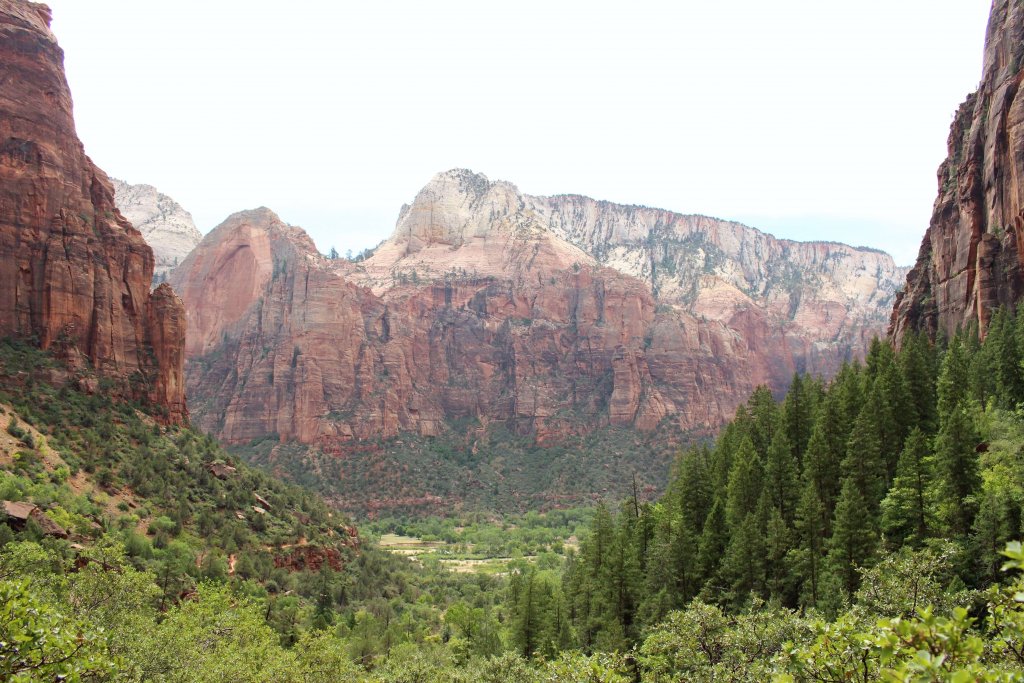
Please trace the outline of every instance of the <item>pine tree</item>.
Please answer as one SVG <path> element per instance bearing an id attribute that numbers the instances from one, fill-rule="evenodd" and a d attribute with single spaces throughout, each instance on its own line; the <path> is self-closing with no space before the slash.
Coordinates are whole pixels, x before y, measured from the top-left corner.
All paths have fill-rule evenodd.
<path id="1" fill-rule="evenodd" d="M 950 343 L 943 358 L 937 384 L 937 415 L 940 427 L 943 420 L 957 410 L 969 397 L 969 389 L 971 385 L 969 360 L 962 335 L 957 333 Z"/>
<path id="2" fill-rule="evenodd" d="M 753 512 L 760 496 L 764 475 L 761 461 L 750 439 L 744 439 L 733 457 L 733 465 L 730 473 L 727 492 L 726 521 L 731 535 L 744 522 L 748 514 Z"/>
<path id="3" fill-rule="evenodd" d="M 997 309 L 993 314 L 984 346 L 990 353 L 994 378 L 994 387 L 998 406 L 1012 410 L 1020 401 L 1024 400 L 1024 377 L 1022 377 L 1021 356 L 1016 335 L 1016 325 L 1014 316 L 1003 309 Z"/>
<path id="4" fill-rule="evenodd" d="M 802 459 L 808 443 L 813 425 L 813 407 L 809 395 L 809 387 L 805 386 L 805 378 L 797 372 L 793 377 L 782 406 L 782 417 L 785 431 L 798 462 Z M 806 385 L 811 383 L 808 379 Z"/>
<path id="5" fill-rule="evenodd" d="M 710 453 L 706 445 L 690 448 L 681 461 L 678 482 L 674 487 L 678 492 L 682 518 L 681 522 L 692 536 L 699 537 L 712 503 L 712 493 L 709 469 Z"/>
<path id="6" fill-rule="evenodd" d="M 879 461 L 882 467 L 882 493 L 888 488 L 895 474 L 899 455 L 904 439 L 900 425 L 897 419 L 897 407 L 893 405 L 894 393 L 887 385 L 886 378 L 887 370 L 883 369 L 868 392 L 868 400 L 861 410 L 867 412 L 867 420 L 873 425 L 879 450 Z"/>
<path id="7" fill-rule="evenodd" d="M 923 334 L 911 333 L 905 337 L 898 359 L 898 364 L 910 401 L 906 425 L 918 426 L 927 436 L 933 434 L 937 428 L 936 407 L 936 375 L 935 348 Z"/>
<path id="8" fill-rule="evenodd" d="M 513 602 L 514 612 L 512 624 L 512 638 L 516 645 L 519 653 L 526 658 L 530 658 L 537 652 L 541 645 L 542 618 L 543 613 L 542 598 L 542 588 L 535 569 L 531 567 L 523 574 L 516 578 Z"/>
<path id="9" fill-rule="evenodd" d="M 866 511 L 873 516 L 877 515 L 878 506 L 885 492 L 885 469 L 877 427 L 879 421 L 877 407 L 870 402 L 865 404 L 856 420 L 848 442 L 846 458 L 842 462 L 841 468 L 844 479 L 843 487 L 848 482 L 854 486 L 867 507 Z"/>
<path id="10" fill-rule="evenodd" d="M 902 373 L 896 361 L 888 364 L 885 369 L 876 380 L 876 384 L 884 397 L 896 426 L 895 443 L 902 444 L 916 424 L 915 419 L 915 406 Z"/>
<path id="11" fill-rule="evenodd" d="M 726 590 L 716 597 L 720 601 L 731 601 L 736 607 L 744 604 L 752 592 L 760 593 L 763 588 L 764 578 L 764 559 L 765 555 L 764 532 L 755 513 L 751 511 L 738 525 L 731 536 L 719 572 L 721 581 Z"/>
<path id="12" fill-rule="evenodd" d="M 827 564 L 840 580 L 847 595 L 852 595 L 856 590 L 859 580 L 858 568 L 866 566 L 875 551 L 878 538 L 873 517 L 869 510 L 869 502 L 864 496 L 854 477 L 847 477 L 844 482 L 836 508 L 832 536 L 828 544 Z"/>
<path id="13" fill-rule="evenodd" d="M 729 540 L 726 522 L 725 505 L 721 497 L 717 497 L 708 515 L 700 538 L 697 563 L 701 579 L 705 584 L 715 576 Z"/>
<path id="14" fill-rule="evenodd" d="M 819 497 L 817 486 L 805 478 L 795 520 L 796 548 L 790 554 L 788 561 L 796 574 L 796 579 L 802 587 L 800 600 L 803 605 L 814 607 L 818 604 L 821 573 L 826 547 L 826 532 L 830 525 L 825 508 Z"/>
<path id="15" fill-rule="evenodd" d="M 1008 541 L 1017 537 L 1020 532 L 1020 510 L 1018 506 L 1010 504 L 1000 487 L 987 487 L 980 495 L 979 509 L 974 521 L 974 526 L 970 544 L 977 577 L 982 583 L 995 582 L 999 580 L 1004 559 L 1002 552 Z"/>
<path id="16" fill-rule="evenodd" d="M 915 428 L 908 437 L 900 457 L 895 480 L 882 504 L 882 528 L 890 545 L 896 547 L 908 544 L 918 547 L 931 535 L 932 513 L 928 495 L 932 485 L 932 458 L 927 438 L 921 429 Z"/>
<path id="17" fill-rule="evenodd" d="M 747 403 L 752 422 L 750 437 L 757 455 L 763 460 L 767 455 L 767 451 L 776 430 L 779 426 L 778 414 L 779 408 L 767 386 L 762 385 L 756 388 Z"/>
<path id="18" fill-rule="evenodd" d="M 790 527 L 784 519 L 780 510 L 774 506 L 769 510 L 764 537 L 764 563 L 765 585 L 768 598 L 781 601 L 783 605 L 792 608 L 797 606 L 796 579 L 787 562 L 795 536 Z M 793 507 L 796 508 L 798 501 L 793 501 Z"/>
<path id="19" fill-rule="evenodd" d="M 865 360 L 865 368 L 866 380 L 868 384 L 873 383 L 888 367 L 894 363 L 894 353 L 891 346 L 887 342 L 883 342 L 876 335 L 869 344 L 869 350 Z"/>
<path id="20" fill-rule="evenodd" d="M 970 531 L 976 509 L 974 496 L 981 486 L 975 447 L 980 439 L 970 412 L 972 403 L 970 375 L 971 357 L 969 347 L 975 347 L 975 336 L 958 334 L 952 340 L 943 360 L 937 385 L 939 431 L 934 442 L 937 498 L 942 501 L 941 514 L 947 533 L 964 538 Z"/>
<path id="21" fill-rule="evenodd" d="M 646 572 L 644 595 L 639 611 L 641 622 L 646 625 L 654 624 L 662 620 L 670 610 L 680 608 L 697 593 L 694 584 L 696 571 L 694 565 L 697 553 L 696 542 L 682 522 L 680 513 L 671 514 L 671 508 L 660 503 L 654 507 L 655 531 Z"/>
<path id="22" fill-rule="evenodd" d="M 794 516 L 799 494 L 797 463 L 786 430 L 780 427 L 775 432 L 768 450 L 765 466 L 765 490 L 768 494 L 774 508 L 778 510 L 786 525 L 791 525 Z"/>
<path id="23" fill-rule="evenodd" d="M 863 368 L 856 362 L 844 364 L 834 378 L 828 392 L 828 399 L 835 402 L 832 409 L 837 410 L 837 425 L 843 444 L 847 441 L 853 425 L 865 402 L 865 385 Z"/>
<path id="24" fill-rule="evenodd" d="M 846 453 L 845 437 L 840 426 L 841 419 L 837 399 L 831 394 L 826 397 L 811 434 L 803 462 L 805 483 L 814 487 L 817 497 L 824 507 L 826 519 L 831 520 L 841 484 L 841 465 Z"/>
<path id="25" fill-rule="evenodd" d="M 981 481 L 978 465 L 978 455 L 975 449 L 980 439 L 972 418 L 964 404 L 958 404 L 957 409 L 942 416 L 942 425 L 935 441 L 936 480 L 939 496 L 943 502 L 941 514 L 949 534 L 960 537 L 966 537 L 970 531 L 977 508 L 975 495 L 980 489 Z"/>

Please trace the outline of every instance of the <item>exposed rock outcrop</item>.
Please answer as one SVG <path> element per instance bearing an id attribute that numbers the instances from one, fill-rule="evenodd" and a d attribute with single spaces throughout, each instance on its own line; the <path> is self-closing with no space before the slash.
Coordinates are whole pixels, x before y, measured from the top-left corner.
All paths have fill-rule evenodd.
<path id="1" fill-rule="evenodd" d="M 978 91 L 967 98 L 957 111 L 948 140 L 948 156 L 938 169 L 938 195 L 916 264 L 908 276 L 905 291 L 897 300 L 891 318 L 890 335 L 898 344 L 910 330 L 923 330 L 930 335 L 954 333 L 957 328 L 973 323 L 984 333 L 994 307 L 1015 305 L 1024 293 L 1024 96 L 1019 90 L 1024 74 L 1024 6 L 1016 0 L 994 0 L 987 30 L 982 78 Z"/>
<path id="2" fill-rule="evenodd" d="M 393 237 L 360 263 L 323 259 L 307 236 L 264 209 L 236 214 L 210 233 L 171 277 L 186 302 L 189 318 L 187 379 L 193 411 L 204 427 L 237 444 L 270 435 L 324 445 L 409 432 L 436 435 L 456 420 L 496 421 L 543 441 L 608 425 L 653 429 L 666 418 L 686 429 L 714 429 L 761 383 L 782 390 L 796 369 L 830 373 L 844 360 L 862 352 L 865 340 L 882 331 L 895 286 L 903 274 L 885 254 L 837 245 L 787 243 L 737 224 L 574 198 L 533 198 L 511 186 L 464 170 L 438 174 L 401 213 Z M 782 264 L 791 280 L 773 278 L 770 268 Z"/>
<path id="3" fill-rule="evenodd" d="M 49 28 L 50 10 L 44 5 L 14 0 L 0 0 L 0 165 L 0 335 L 32 339 L 43 348 L 56 347 L 73 361 L 87 362 L 105 376 L 116 379 L 123 394 L 155 404 L 171 421 L 184 418 L 181 354 L 184 313 L 177 298 L 168 290 L 150 296 L 154 256 L 138 231 L 117 211 L 110 181 L 85 154 L 74 128 L 71 97 L 63 70 L 63 54 Z M 178 324 L 165 319 L 176 316 Z"/>
<path id="4" fill-rule="evenodd" d="M 164 282 L 172 269 L 182 261 L 202 239 L 202 235 L 195 226 L 192 216 L 175 201 L 152 186 L 144 184 L 129 184 L 115 178 L 111 178 L 115 194 L 115 202 L 122 215 L 131 222 L 134 227 L 140 231 L 147 244 L 153 249 L 155 261 L 154 272 L 154 286 Z"/>
<path id="5" fill-rule="evenodd" d="M 800 370 L 831 375 L 840 360 L 865 353 L 867 342 L 886 325 L 896 291 L 907 273 L 883 252 L 831 242 L 801 242 L 782 240 L 742 224 L 696 215 L 683 215 L 648 207 L 623 206 L 576 195 L 526 199 L 556 234 L 587 251 L 601 263 L 645 282 L 660 304 L 676 306 L 703 319 L 721 321 L 735 328 L 741 314 L 752 314 L 769 331 L 764 346 L 787 350 Z"/>

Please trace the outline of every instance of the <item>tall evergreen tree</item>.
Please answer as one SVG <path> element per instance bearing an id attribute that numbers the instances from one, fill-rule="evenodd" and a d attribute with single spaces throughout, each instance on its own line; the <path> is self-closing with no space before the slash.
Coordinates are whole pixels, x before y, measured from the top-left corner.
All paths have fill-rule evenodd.
<path id="1" fill-rule="evenodd" d="M 752 592 L 761 594 L 764 584 L 764 562 L 765 556 L 764 529 L 757 512 L 749 512 L 737 525 L 731 535 L 720 569 L 720 577 L 725 590 L 716 598 L 720 601 L 728 600 L 737 606 L 744 605 Z"/>
<path id="2" fill-rule="evenodd" d="M 844 482 L 836 508 L 832 536 L 829 541 L 827 561 L 830 568 L 840 580 L 847 595 L 853 595 L 859 583 L 858 569 L 867 565 L 876 550 L 878 537 L 873 516 L 869 510 L 869 502 L 864 496 L 854 477 L 847 477 Z"/>
<path id="3" fill-rule="evenodd" d="M 826 533 L 830 526 L 826 510 L 819 497 L 818 487 L 805 476 L 795 522 L 796 548 L 790 554 L 788 561 L 796 574 L 795 580 L 803 587 L 800 601 L 803 605 L 813 607 L 818 603 L 823 561 L 826 549 Z"/>
<path id="4" fill-rule="evenodd" d="M 786 433 L 799 466 L 801 466 L 803 456 L 809 442 L 814 422 L 814 414 L 819 396 L 820 386 L 814 379 L 803 376 L 798 373 L 794 376 L 783 403 L 782 412 Z"/>
<path id="5" fill-rule="evenodd" d="M 797 578 L 789 565 L 789 557 L 795 538 L 792 528 L 784 519 L 779 508 L 771 506 L 767 513 L 767 518 L 764 531 L 764 573 L 765 589 L 768 597 L 779 601 L 786 606 L 792 608 L 797 606 Z M 794 511 L 799 501 L 794 499 L 793 504 Z"/>
<path id="6" fill-rule="evenodd" d="M 903 442 L 902 429 L 897 418 L 897 407 L 893 404 L 897 396 L 887 385 L 886 376 L 889 370 L 883 369 L 875 380 L 868 392 L 868 399 L 862 410 L 868 413 L 866 418 L 874 427 L 878 445 L 883 477 L 883 491 L 888 488 L 895 474 L 898 458 Z"/>
<path id="7" fill-rule="evenodd" d="M 916 426 L 915 407 L 905 380 L 898 363 L 894 361 L 887 365 L 885 369 L 876 380 L 876 384 L 884 397 L 891 413 L 896 429 L 894 437 L 897 444 L 903 444 L 912 429 Z"/>
<path id="8" fill-rule="evenodd" d="M 877 425 L 879 420 L 877 406 L 870 402 L 864 405 L 856 420 L 848 442 L 847 453 L 841 467 L 845 483 L 850 482 L 856 489 L 871 515 L 877 514 L 878 505 L 885 493 L 885 465 L 882 454 L 882 445 L 878 434 Z"/>
<path id="9" fill-rule="evenodd" d="M 969 398 L 970 383 L 970 363 L 962 334 L 957 334 L 951 341 L 943 357 L 937 383 L 937 414 L 939 425 L 953 413 Z"/>
<path id="10" fill-rule="evenodd" d="M 937 428 L 936 407 L 936 382 L 937 366 L 935 356 L 935 348 L 923 334 L 911 333 L 906 336 L 898 358 L 898 364 L 910 401 L 907 424 L 917 426 L 927 435 L 932 435 Z"/>
<path id="11" fill-rule="evenodd" d="M 937 498 L 942 501 L 941 516 L 947 533 L 963 538 L 969 533 L 976 510 L 974 496 L 980 486 L 980 476 L 978 472 L 976 446 L 980 439 L 971 414 L 972 397 L 970 391 L 972 385 L 970 371 L 972 360 L 978 356 L 976 333 L 958 333 L 951 342 L 943 358 L 937 384 L 937 411 L 939 430 L 934 443 Z"/>
<path id="12" fill-rule="evenodd" d="M 700 538 L 697 563 L 702 581 L 705 585 L 717 575 L 719 565 L 729 540 L 729 536 L 726 523 L 725 504 L 721 497 L 717 497 L 708 515 Z"/>
<path id="13" fill-rule="evenodd" d="M 997 309 L 993 314 L 984 345 L 990 352 L 995 395 L 999 406 L 1011 410 L 1024 399 L 1024 376 L 1022 376 L 1021 355 L 1016 334 L 1015 316 L 1003 309 Z"/>
<path id="14" fill-rule="evenodd" d="M 710 452 L 706 445 L 690 448 L 680 463 L 677 489 L 679 505 L 682 515 L 681 522 L 692 536 L 699 537 L 712 503 L 712 492 L 709 468 Z"/>
<path id="15" fill-rule="evenodd" d="M 744 439 L 733 457 L 733 465 L 730 474 L 727 492 L 726 519 L 730 534 L 743 524 L 748 514 L 754 512 L 760 496 L 764 474 L 761 460 L 750 439 Z"/>
<path id="16" fill-rule="evenodd" d="M 786 430 L 780 427 L 776 429 L 772 441 L 769 446 L 765 466 L 765 477 L 764 486 L 772 504 L 787 525 L 791 525 L 794 516 L 799 494 L 797 463 Z"/>
<path id="17" fill-rule="evenodd" d="M 843 443 L 845 444 L 855 421 L 865 401 L 865 385 L 863 368 L 856 362 L 844 364 L 834 378 L 828 393 L 828 398 L 835 402 L 834 409 L 838 410 L 836 423 Z"/>
<path id="18" fill-rule="evenodd" d="M 918 547 L 931 535 L 933 511 L 928 496 L 932 486 L 932 457 L 927 438 L 921 429 L 915 428 L 908 437 L 900 457 L 895 480 L 882 504 L 882 529 L 890 545 L 897 548 L 907 543 Z"/>
<path id="19" fill-rule="evenodd" d="M 892 347 L 888 343 L 881 341 L 876 335 L 869 344 L 869 350 L 865 359 L 865 368 L 866 382 L 869 384 L 873 383 L 888 367 L 894 363 L 894 353 Z"/>
<path id="20" fill-rule="evenodd" d="M 965 403 L 961 403 L 949 413 L 942 416 L 942 425 L 935 441 L 936 480 L 939 496 L 943 502 L 941 509 L 947 532 L 954 536 L 966 537 L 971 529 L 977 509 L 976 495 L 980 488 L 981 480 L 978 468 L 978 456 L 976 449 L 980 437 Z"/>
<path id="21" fill-rule="evenodd" d="M 841 425 L 841 417 L 838 400 L 830 393 L 823 402 L 822 408 L 814 425 L 803 462 L 805 484 L 814 487 L 818 499 L 824 507 L 826 519 L 830 520 L 839 494 L 841 483 L 841 465 L 846 453 L 845 437 Z"/>
<path id="22" fill-rule="evenodd" d="M 780 409 L 767 386 L 761 385 L 755 389 L 747 403 L 752 422 L 752 429 L 750 435 L 751 440 L 757 454 L 763 461 L 767 455 L 768 448 L 776 430 L 779 426 L 778 414 Z"/>

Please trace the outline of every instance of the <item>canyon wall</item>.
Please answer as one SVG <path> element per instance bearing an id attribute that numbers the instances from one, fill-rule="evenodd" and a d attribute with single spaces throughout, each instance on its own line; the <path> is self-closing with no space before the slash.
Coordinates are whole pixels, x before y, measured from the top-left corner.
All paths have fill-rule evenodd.
<path id="1" fill-rule="evenodd" d="M 891 297 L 904 272 L 882 253 L 829 244 L 794 244 L 737 224 L 574 198 L 537 198 L 521 194 L 513 185 L 461 170 L 438 174 L 401 213 L 393 236 L 362 261 L 330 260 L 320 255 L 306 234 L 264 209 L 236 214 L 210 233 L 170 277 L 188 310 L 187 379 L 192 410 L 203 426 L 235 444 L 274 435 L 283 441 L 328 444 L 410 433 L 437 435 L 457 423 L 483 427 L 496 422 L 542 442 L 610 425 L 652 430 L 667 419 L 685 430 L 710 431 L 722 423 L 759 383 L 781 392 L 796 370 L 830 373 L 844 361 L 863 353 L 866 339 L 883 332 Z M 768 274 L 783 266 L 789 281 Z"/>
<path id="2" fill-rule="evenodd" d="M 1024 293 L 1024 98 L 1020 91 L 1024 58 L 1024 4 L 1011 0 L 994 0 L 987 30 L 981 86 L 958 108 L 948 139 L 948 156 L 938 170 L 938 198 L 915 265 L 908 276 L 905 290 L 898 298 L 892 314 L 889 336 L 898 344 L 909 331 L 921 330 L 933 337 L 939 334 L 950 336 L 960 327 L 975 323 L 983 333 L 994 308 L 1015 305 Z"/>
<path id="3" fill-rule="evenodd" d="M 49 28 L 50 10 L 44 5 L 13 0 L 0 0 L 0 165 L 0 335 L 24 338 L 96 369 L 101 375 L 118 380 L 118 389 L 128 397 L 151 402 L 170 422 L 186 419 L 182 365 L 184 312 L 180 302 L 168 288 L 150 295 L 154 256 L 140 234 L 117 210 L 110 180 L 85 154 L 74 127 L 71 96 L 63 69 L 63 53 Z"/>

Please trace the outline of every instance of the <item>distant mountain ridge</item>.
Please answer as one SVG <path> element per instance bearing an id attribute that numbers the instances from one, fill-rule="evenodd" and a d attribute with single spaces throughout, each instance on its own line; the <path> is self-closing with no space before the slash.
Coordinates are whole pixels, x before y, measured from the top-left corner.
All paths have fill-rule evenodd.
<path id="1" fill-rule="evenodd" d="M 830 243 L 792 243 L 734 223 L 566 196 L 547 198 L 524 196 L 513 185 L 462 169 L 438 174 L 401 213 L 393 235 L 362 261 L 330 260 L 318 253 L 306 234 L 265 209 L 236 214 L 212 231 L 170 277 L 188 309 L 188 387 L 196 420 L 231 444 L 270 436 L 311 444 L 334 444 L 412 432 L 424 435 L 444 433 L 455 420 L 500 424 L 543 441 L 608 425 L 652 429 L 667 418 L 683 429 L 709 430 L 722 423 L 759 383 L 783 390 L 795 370 L 830 375 L 843 361 L 862 354 L 870 337 L 882 333 L 895 290 L 905 271 L 883 253 Z"/>
<path id="2" fill-rule="evenodd" d="M 537 197 L 520 194 L 514 185 L 465 170 L 455 170 L 437 175 L 403 211 L 393 236 L 366 259 L 345 272 L 348 278 L 384 296 L 405 273 L 434 279 L 458 269 L 472 276 L 507 276 L 528 260 L 510 253 L 505 247 L 530 235 L 537 252 L 529 260 L 557 270 L 584 265 L 608 267 L 644 282 L 658 306 L 670 306 L 684 313 L 728 324 L 749 309 L 758 309 L 772 334 L 794 348 L 795 367 L 803 371 L 828 374 L 837 366 L 836 359 L 862 355 L 870 338 L 885 329 L 896 293 L 908 273 L 882 251 L 830 242 L 798 242 L 780 239 L 740 223 L 643 207 L 619 205 L 576 195 Z"/>
<path id="3" fill-rule="evenodd" d="M 191 214 L 169 196 L 160 192 L 154 186 L 143 184 L 130 184 L 115 178 L 111 179 L 115 194 L 115 202 L 122 215 L 132 223 L 153 250 L 155 259 L 154 272 L 154 286 L 166 280 L 171 270 L 179 264 L 202 240 L 202 235 L 196 227 Z"/>

